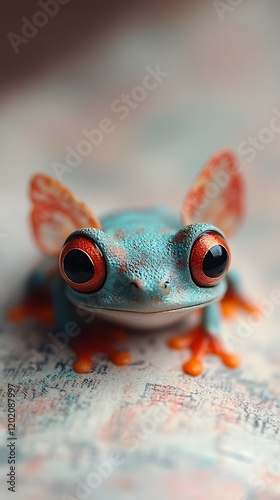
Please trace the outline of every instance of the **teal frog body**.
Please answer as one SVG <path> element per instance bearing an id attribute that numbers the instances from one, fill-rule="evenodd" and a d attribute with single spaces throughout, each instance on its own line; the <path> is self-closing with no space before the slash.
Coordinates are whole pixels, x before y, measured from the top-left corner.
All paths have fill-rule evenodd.
<path id="1" fill-rule="evenodd" d="M 43 252 L 58 261 L 59 268 L 51 273 L 38 270 L 29 282 L 29 297 L 12 317 L 25 317 L 37 311 L 37 317 L 44 316 L 42 311 L 46 305 L 39 291 L 49 287 L 48 293 L 56 320 L 63 326 L 76 316 L 76 308 L 93 314 L 93 324 L 88 327 L 81 338 L 77 337 L 72 346 L 78 358 L 74 366 L 77 372 L 88 372 L 92 366 L 92 355 L 96 352 L 105 352 L 115 364 L 123 365 L 129 362 L 130 356 L 115 350 L 113 330 L 166 328 L 183 319 L 190 311 L 201 309 L 200 321 L 196 327 L 169 341 L 169 347 L 176 349 L 189 349 L 192 354 L 182 367 L 186 374 L 199 375 L 203 370 L 203 359 L 206 354 L 217 354 L 225 364 L 233 369 L 239 365 L 238 357 L 227 352 L 223 347 L 220 335 L 222 310 L 227 314 L 240 308 L 251 311 L 252 307 L 239 294 L 235 275 L 229 271 L 231 257 L 227 239 L 239 225 L 244 213 L 244 193 L 241 169 L 234 155 L 228 151 L 221 151 L 208 162 L 184 201 L 181 218 L 177 217 L 164 208 L 128 211 L 110 215 L 98 220 L 85 205 L 57 181 L 47 176 L 39 174 L 32 179 L 30 191 L 32 204 L 31 223 L 35 239 Z"/>

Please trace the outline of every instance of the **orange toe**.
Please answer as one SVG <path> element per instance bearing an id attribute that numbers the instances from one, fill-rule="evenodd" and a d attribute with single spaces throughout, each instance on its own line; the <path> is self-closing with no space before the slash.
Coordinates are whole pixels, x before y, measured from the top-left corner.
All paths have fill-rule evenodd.
<path id="1" fill-rule="evenodd" d="M 111 358 L 113 363 L 118 366 L 124 366 L 130 363 L 131 361 L 131 357 L 129 353 L 125 352 L 117 352 Z"/>
<path id="2" fill-rule="evenodd" d="M 201 361 L 197 359 L 192 359 L 186 362 L 185 362 L 182 368 L 185 373 L 195 377 L 201 375 L 201 374 L 203 371 L 203 365 Z"/>
<path id="3" fill-rule="evenodd" d="M 168 342 L 168 346 L 173 349 L 178 350 L 185 349 L 188 345 L 189 343 L 187 338 L 184 334 L 184 336 L 178 336 L 171 338 Z"/>
<path id="4" fill-rule="evenodd" d="M 82 374 L 90 372 L 93 366 L 93 364 L 91 360 L 87 359 L 79 359 L 74 363 L 73 367 L 74 371 L 75 371 L 80 374 Z"/>
<path id="5" fill-rule="evenodd" d="M 221 355 L 221 358 L 224 364 L 228 367 L 232 369 L 235 369 L 239 367 L 241 363 L 241 359 L 236 355 L 235 354 L 223 353 L 225 354 Z"/>

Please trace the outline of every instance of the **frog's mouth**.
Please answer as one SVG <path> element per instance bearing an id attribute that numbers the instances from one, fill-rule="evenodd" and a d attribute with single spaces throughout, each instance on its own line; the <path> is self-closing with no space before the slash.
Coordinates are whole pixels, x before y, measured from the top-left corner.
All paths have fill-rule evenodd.
<path id="1" fill-rule="evenodd" d="M 193 311 L 204 307 L 215 301 L 213 300 L 197 305 L 167 310 L 155 311 L 139 311 L 123 310 L 100 308 L 92 308 L 83 306 L 83 309 L 89 311 L 97 317 L 95 318 L 131 328 L 148 330 L 151 329 L 163 327 L 167 327 L 182 320 Z M 81 307 L 81 305 L 77 303 L 78 306 Z"/>

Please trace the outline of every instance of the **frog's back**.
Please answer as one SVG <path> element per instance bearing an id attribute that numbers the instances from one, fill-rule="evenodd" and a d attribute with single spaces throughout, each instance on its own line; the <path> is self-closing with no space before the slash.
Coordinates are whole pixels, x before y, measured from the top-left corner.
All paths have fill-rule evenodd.
<path id="1" fill-rule="evenodd" d="M 163 207 L 155 207 L 155 208 L 124 211 L 109 215 L 101 219 L 101 223 L 103 231 L 112 236 L 119 232 L 139 233 L 140 232 L 177 232 L 182 226 L 180 219 L 167 209 Z"/>

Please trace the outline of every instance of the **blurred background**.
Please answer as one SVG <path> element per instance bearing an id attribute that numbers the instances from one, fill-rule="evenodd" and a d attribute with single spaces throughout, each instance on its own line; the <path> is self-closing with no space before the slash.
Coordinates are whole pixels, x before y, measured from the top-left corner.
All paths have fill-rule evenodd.
<path id="1" fill-rule="evenodd" d="M 19 295 L 26 274 L 40 256 L 30 236 L 28 221 L 29 205 L 27 192 L 30 176 L 36 172 L 44 172 L 59 179 L 89 205 L 97 215 L 132 206 L 139 207 L 164 203 L 179 213 L 183 197 L 207 159 L 220 148 L 229 147 L 239 155 L 247 187 L 247 217 L 232 243 L 235 264 L 244 277 L 248 294 L 260 300 L 268 298 L 273 290 L 278 288 L 280 276 L 279 259 L 280 186 L 279 179 L 280 133 L 279 0 L 212 1 L 146 0 L 123 1 L 31 0 L 1 2 L 0 29 L 1 37 L 0 60 L 0 198 L 1 306 L 2 310 Z M 277 307 L 266 325 L 254 332 L 253 338 L 237 347 L 250 359 L 246 374 L 252 382 L 265 381 L 272 388 L 279 378 L 279 313 Z M 239 487 L 226 497 L 212 480 L 213 498 L 239 499 L 243 498 L 274 499 L 279 498 L 272 488 L 259 491 L 241 473 Z M 198 496 L 187 497 L 182 483 L 175 498 L 205 498 L 199 488 L 198 483 L 192 485 Z M 85 144 L 85 134 L 92 130 L 97 144 L 89 149 Z M 100 133 L 100 124 L 105 118 L 110 131 Z M 144 88 L 148 73 L 151 89 Z M 63 478 L 70 476 L 66 469 Z"/>
<path id="2" fill-rule="evenodd" d="M 269 142 L 254 150 L 256 154 L 244 153 L 249 135 L 256 136 L 268 125 L 279 102 L 278 37 L 277 21 L 280 7 L 277 1 L 270 0 L 264 4 L 246 0 L 233 7 L 229 2 L 146 1 L 122 2 L 83 2 L 82 6 L 74 0 L 11 2 L 3 3 L 1 15 L 0 93 L 1 161 L 1 233 L 9 233 L 6 249 L 17 242 L 19 227 L 23 230 L 23 244 L 28 245 L 27 222 L 28 204 L 26 192 L 30 175 L 35 172 L 45 172 L 58 178 L 85 200 L 97 214 L 132 205 L 140 206 L 165 202 L 178 211 L 183 197 L 198 172 L 211 154 L 224 147 L 242 151 L 241 161 L 248 186 L 248 211 L 254 221 L 242 231 L 254 231 L 264 216 L 260 198 L 270 190 L 268 197 L 270 221 L 279 213 L 278 186 L 274 181 L 278 173 L 279 132 Z M 99 144 L 89 150 L 81 143 L 85 138 L 83 130 L 99 129 L 100 121 L 110 119 L 112 132 L 104 134 Z M 165 75 L 155 89 L 145 91 L 142 84 L 149 67 L 155 70 L 158 66 Z M 13 214 L 18 222 L 17 231 L 11 231 L 10 221 Z M 120 107 L 124 94 L 131 102 Z M 30 241 L 29 249 L 35 251 Z"/>

